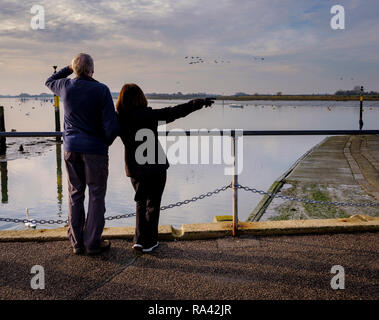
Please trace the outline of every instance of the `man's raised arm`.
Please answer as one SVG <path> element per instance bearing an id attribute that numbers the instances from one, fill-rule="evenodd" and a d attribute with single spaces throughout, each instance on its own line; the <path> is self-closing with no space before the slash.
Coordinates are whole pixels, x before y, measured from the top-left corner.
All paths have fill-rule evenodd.
<path id="1" fill-rule="evenodd" d="M 58 96 L 60 96 L 61 90 L 64 86 L 66 81 L 67 81 L 67 77 L 73 73 L 73 70 L 71 66 L 68 66 L 55 73 L 46 80 L 45 84 L 52 92 Z"/>

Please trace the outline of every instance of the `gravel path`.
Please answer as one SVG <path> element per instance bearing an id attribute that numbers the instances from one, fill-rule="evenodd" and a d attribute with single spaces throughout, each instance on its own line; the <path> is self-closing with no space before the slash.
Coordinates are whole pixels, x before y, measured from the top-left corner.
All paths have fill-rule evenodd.
<path id="1" fill-rule="evenodd" d="M 223 238 L 214 240 L 162 242 L 159 248 L 152 254 L 136 255 L 131 249 L 131 242 L 123 240 L 113 240 L 111 250 L 99 257 L 78 256 L 72 255 L 68 241 L 0 243 L 0 299 L 130 299 L 134 300 L 151 299 L 195 300 L 200 299 L 232 300 L 277 299 L 364 299 L 378 300 L 379 296 L 379 248 L 378 233 L 343 234 L 259 237 Z M 30 272 L 33 265 L 42 265 L 45 271 L 45 290 L 31 290 L 30 283 L 33 276 Z M 329 284 L 334 276 L 331 272 L 332 265 L 342 265 L 345 271 L 345 290 L 333 290 Z"/>

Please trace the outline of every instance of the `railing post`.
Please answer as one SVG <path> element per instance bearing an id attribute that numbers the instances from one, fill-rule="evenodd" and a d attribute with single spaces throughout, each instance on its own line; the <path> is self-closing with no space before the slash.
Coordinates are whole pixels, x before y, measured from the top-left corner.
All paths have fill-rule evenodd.
<path id="1" fill-rule="evenodd" d="M 5 124 L 4 111 L 4 107 L 2 106 L 0 106 L 0 132 L 5 132 Z M 0 137 L 0 155 L 5 155 L 6 153 L 6 137 Z"/>
<path id="2" fill-rule="evenodd" d="M 233 237 L 237 236 L 238 234 L 238 184 L 237 163 L 238 165 L 237 158 L 237 152 L 236 148 L 237 148 L 235 129 L 232 132 L 232 140 L 233 164 L 233 179 L 232 183 L 233 193 L 233 229 L 232 233 Z"/>

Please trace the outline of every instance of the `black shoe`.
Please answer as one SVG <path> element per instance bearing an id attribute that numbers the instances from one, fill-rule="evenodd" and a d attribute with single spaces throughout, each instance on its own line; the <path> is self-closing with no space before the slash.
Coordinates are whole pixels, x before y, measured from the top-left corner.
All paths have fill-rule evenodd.
<path id="1" fill-rule="evenodd" d="M 98 255 L 110 249 L 111 243 L 109 240 L 103 240 L 100 245 L 97 249 L 87 249 L 86 251 L 88 255 Z"/>
<path id="2" fill-rule="evenodd" d="M 141 252 L 142 252 L 143 248 L 144 247 L 140 244 L 137 243 L 133 245 L 132 248 L 133 249 L 136 251 Z"/>
<path id="3" fill-rule="evenodd" d="M 74 246 L 73 251 L 73 253 L 77 255 L 85 254 L 84 253 L 84 248 L 82 247 L 77 247 L 75 248 Z"/>
<path id="4" fill-rule="evenodd" d="M 160 245 L 159 244 L 158 241 L 156 244 L 148 248 L 143 248 L 142 251 L 143 253 L 147 253 L 151 252 Z"/>

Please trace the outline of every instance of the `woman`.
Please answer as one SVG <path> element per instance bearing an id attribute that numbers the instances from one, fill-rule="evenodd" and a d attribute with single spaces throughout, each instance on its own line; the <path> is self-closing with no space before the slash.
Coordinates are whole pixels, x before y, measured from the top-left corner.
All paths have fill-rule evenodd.
<path id="1" fill-rule="evenodd" d="M 162 160 L 163 150 L 158 140 L 157 127 L 158 129 L 158 121 L 164 121 L 168 123 L 185 116 L 205 106 L 210 106 L 215 102 L 210 99 L 196 99 L 174 107 L 168 107 L 160 109 L 153 109 L 148 107 L 146 98 L 142 90 L 135 84 L 125 84 L 120 92 L 116 107 L 119 123 L 120 131 L 120 135 L 125 147 L 125 163 L 126 175 L 131 178 L 132 185 L 135 190 L 136 212 L 136 228 L 133 249 L 145 252 L 150 252 L 158 246 L 158 229 L 161 200 L 166 183 L 167 171 L 169 164 L 165 154 Z M 154 155 L 154 160 L 147 163 L 141 163 L 138 158 L 136 151 L 141 144 L 146 143 L 145 141 L 136 141 L 136 133 L 141 129 L 150 129 L 154 134 L 154 145 L 148 147 L 153 147 L 155 151 L 147 150 L 147 152 Z"/>

